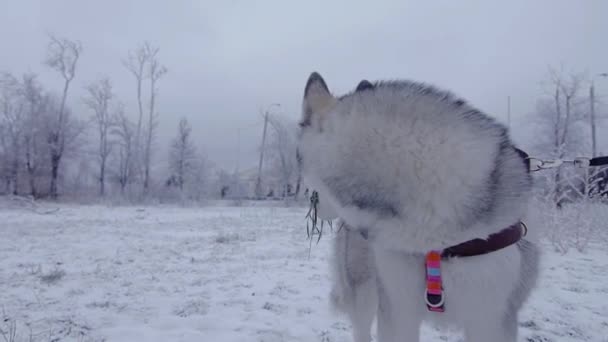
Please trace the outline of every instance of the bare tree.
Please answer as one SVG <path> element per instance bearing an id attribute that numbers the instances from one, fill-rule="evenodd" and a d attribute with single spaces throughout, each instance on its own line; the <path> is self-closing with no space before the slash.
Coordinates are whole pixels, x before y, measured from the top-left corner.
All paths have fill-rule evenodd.
<path id="1" fill-rule="evenodd" d="M 191 133 L 192 129 L 186 118 L 182 118 L 179 123 L 177 135 L 171 143 L 169 155 L 169 167 L 172 173 L 172 177 L 170 179 L 170 183 L 178 187 L 182 192 L 183 190 L 186 178 L 192 175 L 197 163 L 196 157 L 196 150 L 191 140 Z"/>
<path id="2" fill-rule="evenodd" d="M 59 120 L 58 118 L 61 106 L 61 97 L 54 94 L 46 94 L 46 105 L 44 108 L 42 119 L 44 123 L 43 132 L 46 132 L 47 141 L 46 150 L 47 155 L 50 156 L 50 164 L 46 170 L 49 175 L 48 182 L 50 185 L 48 194 L 50 198 L 55 199 L 58 197 L 58 180 L 61 175 L 59 168 L 64 158 L 69 155 L 76 156 L 87 141 L 81 138 L 82 134 L 86 129 L 89 122 L 78 119 L 73 113 L 70 107 L 66 105 L 63 110 L 63 118 L 61 121 L 62 125 L 58 126 Z M 56 150 L 56 145 L 49 143 L 49 137 L 59 136 L 61 141 L 60 148 Z"/>
<path id="3" fill-rule="evenodd" d="M 122 195 L 124 195 L 126 187 L 131 183 L 134 172 L 134 153 L 136 133 L 136 125 L 131 122 L 126 115 L 122 107 L 119 107 L 114 116 L 114 127 L 111 132 L 116 138 L 119 149 L 118 152 L 118 156 L 116 177 L 120 185 Z"/>
<path id="4" fill-rule="evenodd" d="M 204 154 L 199 152 L 194 160 L 193 165 L 192 173 L 190 182 L 193 183 L 188 187 L 191 189 L 190 194 L 194 200 L 199 201 L 203 198 L 203 196 L 208 194 L 208 187 L 209 185 L 208 180 L 211 167 L 211 164 L 207 158 Z"/>
<path id="5" fill-rule="evenodd" d="M 156 85 L 158 81 L 167 71 L 165 67 L 159 64 L 156 56 L 159 51 L 159 48 L 153 48 L 148 45 L 145 46 L 149 56 L 149 63 L 148 76 L 150 79 L 150 96 L 148 122 L 146 133 L 146 141 L 144 155 L 144 189 L 147 190 L 149 186 L 151 161 L 152 157 L 152 146 L 154 142 L 156 129 L 158 122 L 157 123 L 158 114 L 155 110 L 156 98 L 158 91 Z"/>
<path id="6" fill-rule="evenodd" d="M 0 109 L 2 116 L 0 116 L 0 124 L 2 128 L 0 135 L 2 135 L 0 142 L 3 148 L 2 163 L 3 164 L 2 171 L 4 177 L 7 192 L 11 192 L 16 196 L 19 192 L 19 171 L 21 163 L 21 142 L 23 127 L 24 105 L 20 95 L 21 94 L 19 81 L 11 74 L 5 73 L 0 76 Z"/>
<path id="7" fill-rule="evenodd" d="M 110 115 L 110 108 L 111 102 L 114 96 L 111 83 L 109 79 L 103 78 L 86 87 L 87 95 L 84 99 L 85 104 L 95 113 L 93 117 L 99 136 L 99 143 L 97 153 L 99 160 L 99 192 L 100 196 L 105 196 L 105 186 L 107 161 L 112 149 L 112 144 L 109 135 L 112 123 Z"/>
<path id="8" fill-rule="evenodd" d="M 538 143 L 544 151 L 548 152 L 558 159 L 563 159 L 567 154 L 581 151 L 582 139 L 580 126 L 584 117 L 582 106 L 585 102 L 581 97 L 582 86 L 584 79 L 583 74 L 567 74 L 562 70 L 550 69 L 548 86 L 550 97 L 546 98 L 539 102 L 538 117 L 544 130 L 542 134 L 538 135 Z M 553 201 L 560 206 L 568 192 L 564 192 L 563 170 L 560 166 L 553 175 Z"/>
<path id="9" fill-rule="evenodd" d="M 4 184 L 4 191 L 0 191 L 0 193 L 4 193 L 7 194 L 12 192 L 11 187 L 11 183 L 12 179 L 9 165 L 10 163 L 10 151 L 11 149 L 9 145 L 6 130 L 7 130 L 4 124 L 0 122 L 0 177 Z"/>
<path id="10" fill-rule="evenodd" d="M 24 102 L 25 112 L 23 136 L 23 145 L 26 169 L 30 189 L 30 193 L 34 198 L 38 197 L 37 179 L 39 170 L 43 164 L 43 155 L 45 146 L 44 137 L 46 133 L 46 128 L 44 122 L 44 113 L 47 109 L 50 101 L 48 96 L 44 94 L 43 87 L 38 83 L 36 74 L 24 74 L 21 81 L 20 90 Z"/>
<path id="11" fill-rule="evenodd" d="M 133 144 L 130 149 L 130 154 L 129 159 L 135 159 L 134 165 L 139 169 L 135 171 L 140 172 L 139 166 L 142 161 L 142 129 L 144 113 L 142 93 L 143 83 L 147 76 L 145 69 L 149 59 L 150 58 L 146 47 L 149 43 L 145 42 L 142 46 L 140 46 L 134 51 L 129 53 L 128 58 L 122 62 L 123 64 L 134 77 L 136 82 L 136 92 L 138 108 L 138 117 L 135 129 L 135 134 Z"/>
<path id="12" fill-rule="evenodd" d="M 144 192 L 147 192 L 150 182 L 150 172 L 152 156 L 152 146 L 154 142 L 157 125 L 158 114 L 155 110 L 157 97 L 158 93 L 157 84 L 161 77 L 167 72 L 167 68 L 161 65 L 157 58 L 159 48 L 152 45 L 148 42 L 145 42 L 133 52 L 129 54 L 129 58 L 123 62 L 124 66 L 135 76 L 137 91 L 137 99 L 139 114 L 135 136 L 137 155 L 143 163 L 143 184 Z M 148 107 L 148 118 L 146 128 L 143 123 L 144 110 L 143 109 L 143 82 L 148 79 L 150 88 Z"/>
<path id="13" fill-rule="evenodd" d="M 144 43 L 144 45 L 139 47 L 133 52 L 129 52 L 128 59 L 123 61 L 123 65 L 135 76 L 136 83 L 138 110 L 138 118 L 136 126 L 135 139 L 140 142 L 143 119 L 143 111 L 142 90 L 143 82 L 146 77 L 144 69 L 149 59 L 146 47 L 149 43 Z"/>
<path id="14" fill-rule="evenodd" d="M 82 45 L 76 41 L 71 41 L 67 39 L 50 36 L 50 42 L 48 46 L 46 64 L 52 69 L 57 71 L 63 79 L 64 83 L 61 100 L 57 114 L 54 119 L 50 124 L 47 140 L 49 145 L 51 160 L 51 171 L 50 194 L 51 198 L 57 198 L 58 193 L 57 188 L 57 179 L 61 160 L 65 150 L 66 140 L 67 119 L 66 102 L 70 85 L 74 78 L 76 73 L 76 68 L 82 49 Z"/>
<path id="15" fill-rule="evenodd" d="M 272 168 L 277 175 L 282 189 L 281 193 L 283 197 L 291 195 L 293 190 L 292 185 L 294 180 L 294 176 L 298 177 L 298 165 L 296 157 L 296 136 L 295 123 L 290 122 L 286 118 L 278 116 L 271 116 L 268 121 L 271 128 L 271 134 L 269 147 L 270 149 L 269 153 L 272 160 Z M 298 184 L 296 184 L 296 189 L 298 188 Z"/>

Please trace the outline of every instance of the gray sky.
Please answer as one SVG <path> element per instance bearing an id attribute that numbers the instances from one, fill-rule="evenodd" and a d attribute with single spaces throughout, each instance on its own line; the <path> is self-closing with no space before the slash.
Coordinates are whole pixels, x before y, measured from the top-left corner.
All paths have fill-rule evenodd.
<path id="1" fill-rule="evenodd" d="M 101 76 L 110 76 L 121 100 L 127 104 L 127 110 L 135 119 L 135 83 L 120 62 L 129 51 L 145 39 L 161 47 L 159 58 L 170 71 L 160 82 L 159 110 L 161 117 L 160 158 L 181 117 L 187 117 L 193 125 L 197 143 L 221 166 L 233 168 L 239 156 L 242 167 L 252 165 L 261 134 L 260 109 L 276 101 L 282 104 L 280 112 L 298 119 L 304 82 L 313 69 L 322 73 L 332 90 L 338 93 L 349 91 L 360 79 L 407 78 L 429 82 L 448 88 L 494 116 L 506 120 L 506 97 L 511 94 L 513 117 L 521 117 L 533 111 L 536 99 L 541 93 L 540 83 L 549 65 L 564 64 L 567 68 L 591 73 L 608 72 L 608 0 L 521 0 L 499 1 L 476 0 L 392 1 L 327 1 L 177 0 L 173 1 L 147 0 L 0 0 L 0 70 L 16 72 L 39 71 L 45 85 L 59 89 L 61 81 L 42 66 L 46 43 L 46 32 L 80 40 L 85 48 L 70 102 L 73 107 L 81 108 L 82 87 Z M 598 92 L 608 93 L 608 80 L 598 81 Z M 240 155 L 237 155 L 237 127 L 242 127 Z"/>

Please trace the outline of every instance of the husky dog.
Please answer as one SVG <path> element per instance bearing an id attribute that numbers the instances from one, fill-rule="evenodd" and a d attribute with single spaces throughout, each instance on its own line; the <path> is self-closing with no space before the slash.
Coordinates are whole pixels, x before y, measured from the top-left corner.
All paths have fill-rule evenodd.
<path id="1" fill-rule="evenodd" d="M 429 312 L 426 300 L 425 255 L 430 251 L 440 251 L 473 239 L 485 239 L 524 218 L 531 190 L 532 180 L 520 151 L 514 147 L 504 126 L 450 93 L 425 84 L 408 81 L 361 82 L 354 92 L 338 97 L 333 96 L 322 77 L 316 72 L 310 75 L 304 91 L 303 112 L 298 140 L 298 156 L 305 182 L 319 193 L 320 217 L 327 219 L 339 218 L 346 224 L 334 240 L 334 256 L 332 264 L 333 287 L 330 296 L 335 308 L 350 316 L 355 342 L 371 341 L 371 323 L 377 317 L 377 337 L 380 342 L 418 342 L 421 321 L 460 326 L 469 342 L 512 342 L 517 340 L 518 312 L 536 284 L 540 254 L 536 244 L 524 239 L 487 254 L 465 257 L 450 257 L 441 261 L 441 275 L 445 298 L 445 312 Z"/>

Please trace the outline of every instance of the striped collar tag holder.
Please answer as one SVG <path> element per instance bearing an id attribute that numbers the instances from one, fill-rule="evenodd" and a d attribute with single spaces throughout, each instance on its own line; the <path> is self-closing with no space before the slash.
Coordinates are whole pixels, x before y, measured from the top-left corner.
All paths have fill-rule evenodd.
<path id="1" fill-rule="evenodd" d="M 445 298 L 443 290 L 441 274 L 441 252 L 437 251 L 432 251 L 427 253 L 426 258 L 426 280 L 425 301 L 429 311 L 440 312 L 444 312 L 444 298 Z"/>

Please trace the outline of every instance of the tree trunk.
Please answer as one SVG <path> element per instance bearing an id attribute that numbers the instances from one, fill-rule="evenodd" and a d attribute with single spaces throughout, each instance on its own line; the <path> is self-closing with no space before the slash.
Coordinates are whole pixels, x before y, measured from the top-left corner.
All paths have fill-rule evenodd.
<path id="1" fill-rule="evenodd" d="M 562 199 L 561 198 L 561 166 L 556 169 L 556 170 L 554 178 L 555 185 L 554 196 L 554 201 L 557 207 L 560 208 L 561 206 Z"/>
<path id="2" fill-rule="evenodd" d="M 294 196 L 296 200 L 298 200 L 300 191 L 301 191 L 301 184 L 302 178 L 301 173 L 299 170 L 298 173 L 296 184 L 295 192 Z"/>
<path id="3" fill-rule="evenodd" d="M 37 198 L 38 194 L 37 193 L 35 178 L 35 169 L 32 163 L 31 157 L 32 159 L 30 152 L 26 153 L 26 165 L 29 181 L 30 189 L 30 193 L 33 198 Z"/>
<path id="4" fill-rule="evenodd" d="M 184 149 L 183 145 L 182 145 L 180 153 L 180 157 L 178 169 L 178 183 L 180 191 L 181 192 L 183 192 L 184 176 Z"/>
<path id="5" fill-rule="evenodd" d="M 101 197 L 105 196 L 105 158 L 103 158 L 101 163 L 100 172 L 100 195 Z"/>
<path id="6" fill-rule="evenodd" d="M 62 98 L 60 106 L 59 117 L 58 130 L 64 129 L 63 128 L 63 126 L 65 106 L 67 98 L 70 82 L 72 80 L 66 79 L 64 86 Z"/>
<path id="7" fill-rule="evenodd" d="M 58 198 L 58 186 L 57 188 L 58 173 L 61 156 L 57 154 L 53 154 L 51 158 L 51 175 L 50 192 L 50 196 L 53 200 Z"/>
<path id="8" fill-rule="evenodd" d="M 151 147 L 153 136 L 153 126 L 154 124 L 153 115 L 151 111 L 149 119 L 149 125 L 146 139 L 146 143 L 144 155 L 144 167 L 145 171 L 144 174 L 144 191 L 147 192 L 149 188 L 150 173 L 151 155 Z"/>
<path id="9" fill-rule="evenodd" d="M 137 97 L 139 114 L 137 126 L 136 136 L 136 140 L 135 140 L 138 145 L 141 143 L 141 131 L 143 120 L 143 108 L 141 98 L 142 92 L 141 87 L 142 89 L 142 85 L 143 63 L 141 66 L 140 72 L 137 77 Z"/>
<path id="10" fill-rule="evenodd" d="M 150 170 L 151 158 L 151 147 L 153 138 L 154 126 L 155 95 L 155 84 L 154 75 L 151 75 L 152 79 L 150 83 L 150 106 L 149 115 L 148 130 L 146 139 L 145 154 L 145 161 L 144 165 L 145 169 L 144 180 L 144 191 L 147 192 L 149 187 Z"/>
<path id="11" fill-rule="evenodd" d="M 59 115 L 56 131 L 51 133 L 50 141 L 51 149 L 51 170 L 50 195 L 51 199 L 58 199 L 58 188 L 57 186 L 58 172 L 64 148 L 65 141 L 64 141 L 66 132 L 63 130 L 67 129 L 64 124 L 65 112 L 65 107 L 71 78 L 66 77 L 65 80 L 62 98 L 60 106 Z"/>
<path id="12" fill-rule="evenodd" d="M 559 87 L 559 84 L 557 84 L 554 96 L 556 119 L 554 125 L 554 144 L 555 154 L 556 158 L 561 158 L 563 147 L 563 143 L 560 139 L 560 135 L 561 111 L 561 95 Z M 560 206 L 561 192 L 560 181 L 561 183 L 561 168 L 558 167 L 555 172 L 554 179 L 554 200 L 555 204 L 559 207 Z"/>
<path id="13" fill-rule="evenodd" d="M 150 173 L 149 164 L 149 150 L 147 146 L 146 149 L 144 160 L 145 162 L 144 169 L 145 167 L 144 176 L 144 182 L 143 186 L 144 188 L 144 192 L 148 193 L 147 192 L 149 187 L 149 177 Z"/>
<path id="14" fill-rule="evenodd" d="M 35 182 L 35 176 L 34 174 L 30 172 L 29 175 L 30 193 L 33 198 L 37 198 L 38 196 L 38 194 Z"/>
<path id="15" fill-rule="evenodd" d="M 287 165 L 285 156 L 283 152 L 284 151 L 279 151 L 279 154 L 282 172 L 283 183 L 282 186 L 283 190 L 282 192 L 282 196 L 284 199 L 287 195 L 287 189 L 289 181 L 289 171 Z"/>
<path id="16" fill-rule="evenodd" d="M 14 151 L 15 155 L 15 156 L 13 160 L 11 174 L 11 181 L 13 185 L 12 192 L 13 195 L 18 195 L 19 191 L 18 192 L 19 176 L 19 166 L 18 151 L 16 150 Z"/>

